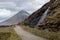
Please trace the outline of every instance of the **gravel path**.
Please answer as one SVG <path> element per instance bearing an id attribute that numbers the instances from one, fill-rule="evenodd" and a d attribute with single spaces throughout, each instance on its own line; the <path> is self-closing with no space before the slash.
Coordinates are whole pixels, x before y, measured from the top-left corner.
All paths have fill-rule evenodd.
<path id="1" fill-rule="evenodd" d="M 15 30 L 17 34 L 21 36 L 22 40 L 46 40 L 46 39 L 36 36 L 24 30 L 19 26 L 17 26 L 13 29 Z"/>

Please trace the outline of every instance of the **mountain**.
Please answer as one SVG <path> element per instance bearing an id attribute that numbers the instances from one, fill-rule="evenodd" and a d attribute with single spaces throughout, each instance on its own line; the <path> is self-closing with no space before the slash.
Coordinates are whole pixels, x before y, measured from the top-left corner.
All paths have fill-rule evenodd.
<path id="1" fill-rule="evenodd" d="M 16 24 L 23 21 L 23 20 L 29 16 L 29 13 L 24 10 L 21 10 L 21 11 L 17 13 L 17 14 L 5 21 L 0 23 L 0 25 L 7 25 Z"/>
<path id="2" fill-rule="evenodd" d="M 49 0 L 51 1 L 42 6 L 42 8 L 41 8 L 36 11 L 31 15 L 24 21 L 24 25 L 27 25 L 31 27 L 32 26 L 33 27 L 34 25 L 34 28 L 37 24 L 38 29 L 43 29 L 41 30 L 48 29 L 50 31 L 59 31 L 60 29 L 60 0 Z M 43 22 L 40 23 L 39 21 L 41 20 L 41 16 L 45 13 L 46 13 L 46 11 L 49 7 L 49 11 L 47 15 L 46 16 L 46 17 Z"/>
<path id="3" fill-rule="evenodd" d="M 44 5 L 39 9 L 30 15 L 24 22 L 25 26 L 26 25 L 32 26 L 30 25 L 35 26 L 38 22 L 40 18 L 41 20 L 41 17 L 45 11 L 45 9 L 46 11 L 48 7 L 52 5 L 51 4 L 54 2 L 52 1 L 49 2 Z M 35 22 L 35 20 L 36 20 L 36 21 Z"/>
<path id="4" fill-rule="evenodd" d="M 51 8 L 51 12 L 49 14 L 46 18 L 41 24 L 37 25 L 39 28 L 40 29 L 49 29 L 47 30 L 56 32 L 60 31 L 60 0 L 56 0 L 52 6 L 54 8 Z"/>

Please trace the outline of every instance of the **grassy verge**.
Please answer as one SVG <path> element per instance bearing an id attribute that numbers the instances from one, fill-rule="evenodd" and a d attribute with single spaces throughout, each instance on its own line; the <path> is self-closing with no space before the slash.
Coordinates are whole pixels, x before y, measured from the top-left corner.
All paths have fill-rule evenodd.
<path id="1" fill-rule="evenodd" d="M 44 30 L 39 30 L 36 28 L 31 28 L 27 26 L 19 25 L 22 26 L 23 29 L 29 32 L 31 32 L 31 33 L 41 37 L 46 38 L 49 40 L 60 40 L 60 32 L 50 32 L 46 30 L 48 29 Z"/>
<path id="2" fill-rule="evenodd" d="M 0 28 L 0 40 L 22 40 L 15 32 L 13 29 L 13 27 L 7 27 L 5 28 Z"/>

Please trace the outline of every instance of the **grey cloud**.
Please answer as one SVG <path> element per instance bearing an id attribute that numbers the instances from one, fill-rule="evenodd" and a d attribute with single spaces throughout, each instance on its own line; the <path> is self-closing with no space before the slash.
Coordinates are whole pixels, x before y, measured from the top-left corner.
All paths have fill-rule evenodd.
<path id="1" fill-rule="evenodd" d="M 0 0 L 0 8 L 5 8 L 9 10 L 16 11 L 18 11 L 24 9 L 30 12 L 32 11 L 32 13 L 35 9 L 36 10 L 42 5 L 47 2 L 49 1 L 47 0 L 48 1 L 44 0 L 40 1 L 42 0 Z"/>

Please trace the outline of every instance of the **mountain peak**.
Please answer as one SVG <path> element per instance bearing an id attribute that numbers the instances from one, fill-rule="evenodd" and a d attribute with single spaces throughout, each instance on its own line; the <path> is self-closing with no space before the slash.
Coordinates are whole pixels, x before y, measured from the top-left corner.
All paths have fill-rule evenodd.
<path id="1" fill-rule="evenodd" d="M 25 10 L 22 10 L 17 13 L 20 13 L 28 15 L 30 14 Z"/>
<path id="2" fill-rule="evenodd" d="M 20 11 L 12 17 L 5 21 L 1 23 L 0 24 L 1 25 L 7 25 L 16 24 L 23 21 L 23 20 L 29 16 L 28 14 L 30 14 L 24 10 L 22 10 Z"/>
<path id="3" fill-rule="evenodd" d="M 20 11 L 26 12 L 26 10 L 22 10 Z"/>

